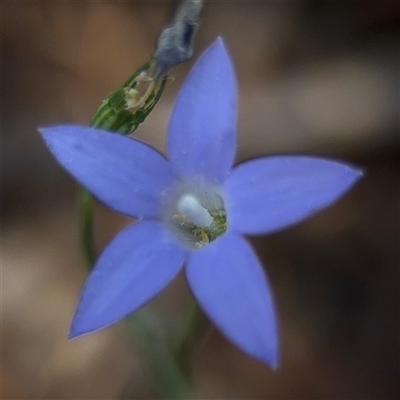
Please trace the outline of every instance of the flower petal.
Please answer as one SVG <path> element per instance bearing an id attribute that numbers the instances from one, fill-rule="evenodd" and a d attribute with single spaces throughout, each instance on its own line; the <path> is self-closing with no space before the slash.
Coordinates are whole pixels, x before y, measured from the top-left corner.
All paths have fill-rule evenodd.
<path id="1" fill-rule="evenodd" d="M 90 274 L 85 284 L 78 307 L 73 320 L 70 333 L 71 338 L 103 328 L 120 320 L 128 314 L 137 310 L 163 289 L 176 275 L 180 269 L 184 260 L 185 253 L 173 240 L 160 224 L 156 222 L 142 222 L 126 228 L 111 242 L 100 257 L 94 269 Z"/>
<path id="2" fill-rule="evenodd" d="M 235 153 L 236 107 L 236 85 L 233 67 L 222 40 L 218 39 L 203 55 L 195 65 L 183 86 L 177 98 L 169 125 L 167 145 L 170 159 L 178 173 L 183 177 L 187 176 L 200 175 L 210 180 L 214 183 L 223 181 L 232 165 Z"/>
<path id="3" fill-rule="evenodd" d="M 40 131 L 51 151 L 64 168 L 105 204 L 119 212 L 134 217 L 158 217 L 163 193 L 172 182 L 172 173 L 168 161 L 152 148 L 136 140 L 92 128 L 79 126 L 57 126 L 49 128 L 45 128 Z"/>
<path id="4" fill-rule="evenodd" d="M 282 229 L 295 223 L 307 217 L 337 200 L 362 176 L 362 171 L 342 163 L 321 158 L 297 156 L 278 156 L 258 159 L 241 164 L 232 171 L 225 184 L 225 196 L 229 227 L 239 232 L 251 234 L 268 233 Z"/>
<path id="5" fill-rule="evenodd" d="M 232 233 L 228 233 L 219 238 L 212 244 L 195 251 L 190 254 L 186 269 L 187 280 L 194 294 L 204 311 L 224 334 L 230 340 L 245 352 L 275 368 L 278 362 L 278 342 L 276 322 L 271 292 L 265 275 L 252 249 L 244 239 Z"/>

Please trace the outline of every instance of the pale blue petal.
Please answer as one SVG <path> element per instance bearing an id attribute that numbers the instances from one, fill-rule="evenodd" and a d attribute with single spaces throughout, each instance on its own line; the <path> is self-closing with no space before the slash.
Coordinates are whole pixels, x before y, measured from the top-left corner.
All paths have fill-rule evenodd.
<path id="1" fill-rule="evenodd" d="M 306 218 L 320 209 L 328 206 L 337 200 L 361 178 L 362 174 L 361 170 L 342 163 L 321 158 L 297 156 L 277 156 L 263 158 L 243 163 L 233 169 L 225 184 L 225 197 L 229 228 L 239 232 L 250 234 L 270 233 L 282 229 Z"/>
<path id="2" fill-rule="evenodd" d="M 172 182 L 172 174 L 170 166 L 166 159 L 150 147 L 136 140 L 119 135 L 87 127 L 77 126 L 58 126 L 45 128 L 40 131 L 50 149 L 60 164 L 84 186 L 108 206 L 121 213 L 135 217 L 146 217 L 151 218 L 159 216 L 163 195 Z"/>
<path id="3" fill-rule="evenodd" d="M 202 56 L 191 71 L 179 94 L 175 104 L 169 126 L 167 143 L 169 157 L 179 175 L 184 177 L 200 175 L 214 183 L 219 183 L 223 181 L 232 165 L 235 153 L 236 107 L 236 85 L 233 67 L 222 40 L 218 39 Z"/>
<path id="4" fill-rule="evenodd" d="M 186 276 L 194 295 L 204 311 L 226 337 L 245 352 L 275 368 L 278 362 L 278 342 L 276 320 L 271 292 L 268 282 L 256 256 L 246 241 L 242 238 L 231 233 L 224 235 L 211 244 L 191 253 L 186 268 Z"/>
<path id="5" fill-rule="evenodd" d="M 185 253 L 169 235 L 161 224 L 154 222 L 141 222 L 141 223 L 127 227 L 111 242 L 100 257 L 94 269 L 90 274 L 85 284 L 71 327 L 70 338 L 101 329 L 122 319 L 128 314 L 137 310 L 161 291 L 177 274 L 181 267 L 185 257 Z"/>

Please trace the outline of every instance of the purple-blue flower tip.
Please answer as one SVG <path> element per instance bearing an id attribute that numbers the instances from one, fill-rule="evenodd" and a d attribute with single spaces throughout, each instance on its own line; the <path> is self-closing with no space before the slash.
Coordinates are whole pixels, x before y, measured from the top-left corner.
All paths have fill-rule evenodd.
<path id="1" fill-rule="evenodd" d="M 113 209 L 126 215 L 139 218 L 140 222 L 126 228 L 106 247 L 86 281 L 71 327 L 70 338 L 96 331 L 115 323 L 144 305 L 171 282 L 184 264 L 187 281 L 203 311 L 224 335 L 246 353 L 275 368 L 278 364 L 279 340 L 275 305 L 268 279 L 257 257 L 243 235 L 271 233 L 295 224 L 334 202 L 346 193 L 362 176 L 361 170 L 342 162 L 315 157 L 295 156 L 272 156 L 249 161 L 232 168 L 236 144 L 236 84 L 233 65 L 220 37 L 203 55 L 193 68 L 179 94 L 172 113 L 167 134 L 168 160 L 149 146 L 137 140 L 83 126 L 59 126 L 42 129 L 41 133 L 50 150 L 62 166 L 101 201 Z"/>

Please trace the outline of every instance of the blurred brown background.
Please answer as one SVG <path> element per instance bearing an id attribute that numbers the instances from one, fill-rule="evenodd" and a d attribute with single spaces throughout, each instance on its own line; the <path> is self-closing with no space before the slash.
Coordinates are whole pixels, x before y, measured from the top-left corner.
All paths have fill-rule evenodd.
<path id="1" fill-rule="evenodd" d="M 276 373 L 244 355 L 213 330 L 195 353 L 193 364 L 198 398 L 253 399 L 399 399 L 399 104 L 399 5 L 397 1 L 333 1 L 215 1 L 206 3 L 195 47 L 197 56 L 219 35 L 223 36 L 236 64 L 240 93 L 238 160 L 269 153 L 310 153 L 342 158 L 366 167 L 366 178 L 336 205 L 295 227 L 274 235 L 251 239 L 263 260 L 276 294 L 282 336 L 282 366 Z M 70 122 L 88 124 L 101 100 L 150 58 L 158 32 L 170 18 L 177 3 L 162 1 L 2 1 L 1 32 L 2 56 L 2 251 L 2 399 L 84 399 L 151 398 L 155 396 L 133 346 L 117 327 L 71 342 L 66 339 L 69 323 L 86 273 L 77 242 L 76 185 L 49 155 L 37 133 L 38 126 Z M 165 130 L 173 99 L 193 61 L 172 70 L 175 78 L 149 118 L 138 130 L 136 135 L 162 150 L 164 146 Z M 153 305 L 160 308 L 172 325 L 177 318 L 187 289 L 182 278 L 157 298 Z M 100 250 L 127 221 L 98 205 L 96 238 Z"/>

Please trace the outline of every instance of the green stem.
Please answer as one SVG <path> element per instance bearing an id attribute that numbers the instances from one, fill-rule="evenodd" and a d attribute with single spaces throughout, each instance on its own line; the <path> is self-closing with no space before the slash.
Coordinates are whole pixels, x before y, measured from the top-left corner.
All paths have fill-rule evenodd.
<path id="1" fill-rule="evenodd" d="M 148 374 L 152 377 L 151 381 L 157 383 L 154 388 L 163 399 L 175 399 L 180 400 L 194 398 L 193 394 L 191 390 L 192 384 L 192 379 L 191 356 L 196 342 L 200 335 L 204 332 L 205 322 L 204 316 L 193 297 L 190 295 L 187 306 L 178 328 L 172 345 L 168 346 L 167 340 L 154 333 L 154 329 L 151 329 L 149 324 L 145 322 L 143 312 L 127 318 L 125 326 L 129 332 L 133 331 L 135 335 L 138 353 L 147 361 Z"/>
<path id="2" fill-rule="evenodd" d="M 130 330 L 134 332 L 137 345 L 137 349 L 141 357 L 146 360 L 147 370 L 152 379 L 151 380 L 154 385 L 154 389 L 162 399 L 167 399 L 186 400 L 194 397 L 190 390 L 191 384 L 186 378 L 184 372 L 176 361 L 164 340 L 154 334 L 154 332 L 139 316 L 135 315 L 127 319 L 125 326 Z"/>
<path id="3" fill-rule="evenodd" d="M 203 333 L 206 321 L 204 315 L 198 305 L 194 298 L 190 296 L 188 303 L 174 342 L 171 348 L 173 357 L 182 372 L 187 380 L 191 381 L 192 377 L 191 370 L 191 354 L 197 339 Z"/>
<path id="4" fill-rule="evenodd" d="M 94 240 L 93 207 L 93 199 L 91 194 L 84 188 L 80 186 L 79 191 L 79 229 L 83 253 L 89 268 L 93 265 L 96 259 L 96 253 Z"/>

